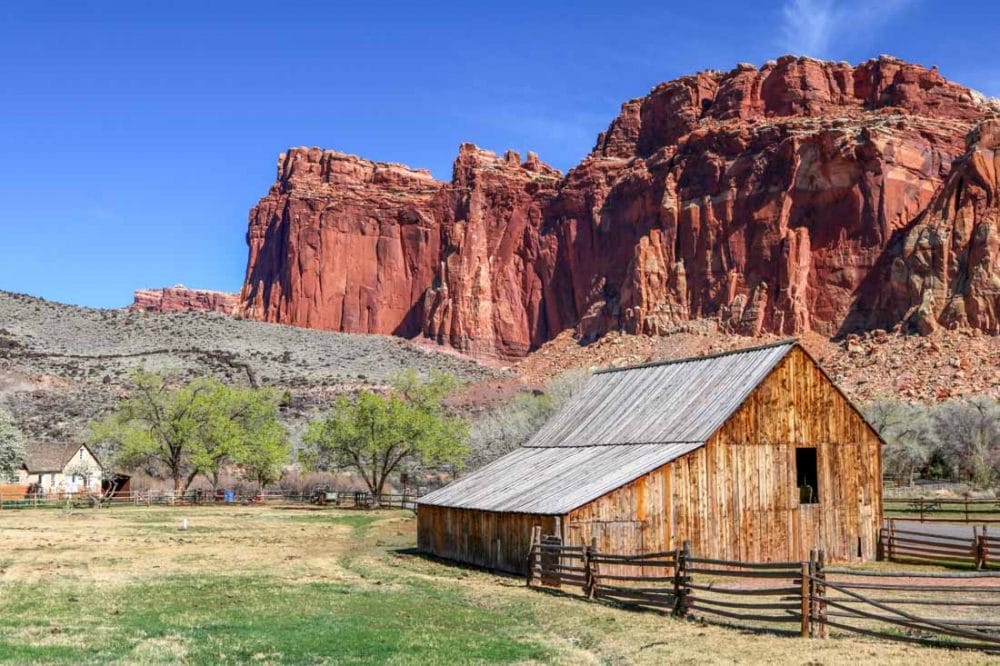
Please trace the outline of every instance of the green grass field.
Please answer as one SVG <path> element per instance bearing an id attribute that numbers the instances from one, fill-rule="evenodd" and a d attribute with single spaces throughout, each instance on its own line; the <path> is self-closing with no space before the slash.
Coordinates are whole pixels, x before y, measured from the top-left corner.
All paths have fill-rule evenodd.
<path id="1" fill-rule="evenodd" d="M 747 633 L 663 616 L 624 610 L 524 587 L 523 581 L 428 560 L 413 552 L 415 520 L 409 512 L 292 511 L 273 508 L 121 508 L 98 511 L 4 511 L 0 516 L 0 662 L 22 664 L 151 664 L 155 663 L 372 664 L 563 663 L 574 664 L 687 663 L 837 663 L 860 659 L 873 663 L 905 663 L 927 658 L 939 663 L 976 663 L 980 656 L 869 641 L 841 640 L 813 641 Z M 191 529 L 178 532 L 178 523 L 188 517 Z"/>

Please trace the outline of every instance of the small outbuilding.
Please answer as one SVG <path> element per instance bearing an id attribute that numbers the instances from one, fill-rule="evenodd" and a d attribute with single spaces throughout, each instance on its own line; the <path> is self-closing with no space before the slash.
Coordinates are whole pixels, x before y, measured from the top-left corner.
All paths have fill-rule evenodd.
<path id="1" fill-rule="evenodd" d="M 599 371 L 525 446 L 418 500 L 418 543 L 420 550 L 440 557 L 511 572 L 524 572 L 534 525 L 572 545 L 589 545 L 594 538 L 600 551 L 612 553 L 656 552 L 676 549 L 686 540 L 698 556 L 743 561 L 793 561 L 807 559 L 811 548 L 823 548 L 831 561 L 864 561 L 875 557 L 882 515 L 881 438 L 808 353 L 793 340 L 702 357 Z"/>

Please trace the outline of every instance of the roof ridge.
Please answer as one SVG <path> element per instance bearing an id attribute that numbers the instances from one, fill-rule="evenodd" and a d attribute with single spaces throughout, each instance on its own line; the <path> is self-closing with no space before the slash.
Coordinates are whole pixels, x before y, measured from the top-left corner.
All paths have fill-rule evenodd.
<path id="1" fill-rule="evenodd" d="M 599 443 L 594 443 L 578 445 L 550 445 L 546 446 L 538 445 L 532 445 L 530 441 L 518 448 L 548 449 L 546 448 L 575 449 L 604 447 L 621 446 L 665 446 L 683 444 L 704 444 L 706 440 L 701 439 L 689 440 L 678 439 L 674 440 L 631 442 Z"/>
<path id="2" fill-rule="evenodd" d="M 698 356 L 693 356 L 676 359 L 668 359 L 627 366 L 597 369 L 591 374 L 604 374 L 630 370 L 640 369 L 712 359 L 733 355 L 763 350 L 787 345 L 791 347 L 799 344 L 799 340 L 795 338 L 788 338 L 767 344 L 758 345 Z"/>

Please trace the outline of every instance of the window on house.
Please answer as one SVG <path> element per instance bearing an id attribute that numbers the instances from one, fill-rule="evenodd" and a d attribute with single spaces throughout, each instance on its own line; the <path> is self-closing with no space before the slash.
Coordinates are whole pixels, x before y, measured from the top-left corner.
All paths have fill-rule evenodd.
<path id="1" fill-rule="evenodd" d="M 82 462 L 84 455 L 84 451 L 82 447 L 79 451 L 79 460 L 81 460 Z"/>
<path id="2" fill-rule="evenodd" d="M 796 477 L 800 504 L 814 504 L 819 502 L 817 454 L 817 448 L 796 448 Z"/>

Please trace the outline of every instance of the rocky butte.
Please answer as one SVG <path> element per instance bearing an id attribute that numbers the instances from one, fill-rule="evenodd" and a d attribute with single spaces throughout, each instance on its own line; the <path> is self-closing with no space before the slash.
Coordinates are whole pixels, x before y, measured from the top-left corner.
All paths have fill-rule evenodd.
<path id="1" fill-rule="evenodd" d="M 216 312 L 228 315 L 235 314 L 239 301 L 239 295 L 231 293 L 187 288 L 182 285 L 157 289 L 139 289 L 134 292 L 134 300 L 128 310 L 163 313 L 170 312 Z"/>
<path id="2" fill-rule="evenodd" d="M 569 327 L 585 342 L 615 329 L 638 334 L 663 334 L 693 319 L 713 319 L 723 331 L 748 335 L 817 332 L 830 336 L 871 328 L 896 328 L 928 333 L 940 326 L 1000 334 L 1000 207 L 997 202 L 1000 105 L 923 67 L 885 56 L 855 66 L 787 56 L 758 67 L 742 63 L 730 72 L 707 71 L 656 86 L 647 96 L 626 102 L 588 156 L 565 176 L 529 153 L 525 160 L 512 150 L 500 156 L 465 143 L 460 149 L 450 182 L 436 181 L 428 172 L 314 148 L 295 148 L 280 156 L 277 181 L 250 214 L 248 267 L 239 310 L 252 318 L 323 329 L 426 337 L 473 354 L 521 357 Z"/>

